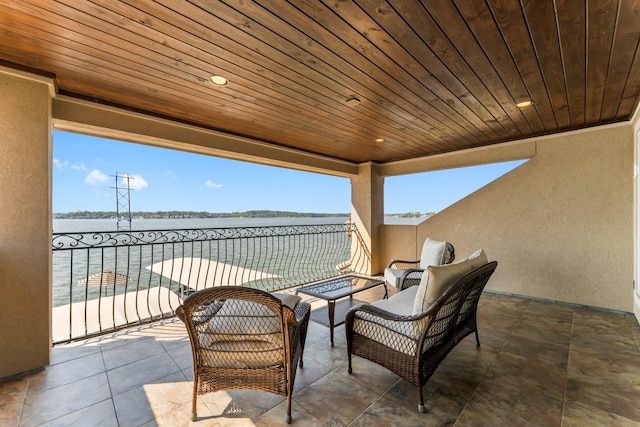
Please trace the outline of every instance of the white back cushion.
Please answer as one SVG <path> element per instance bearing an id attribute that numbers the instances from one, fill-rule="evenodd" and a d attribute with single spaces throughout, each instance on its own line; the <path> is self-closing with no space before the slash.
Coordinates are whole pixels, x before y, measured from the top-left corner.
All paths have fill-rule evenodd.
<path id="1" fill-rule="evenodd" d="M 446 250 L 446 242 L 442 242 L 433 240 L 427 237 L 423 246 L 420 259 L 420 269 L 426 269 L 429 265 L 440 266 L 443 262 Z"/>

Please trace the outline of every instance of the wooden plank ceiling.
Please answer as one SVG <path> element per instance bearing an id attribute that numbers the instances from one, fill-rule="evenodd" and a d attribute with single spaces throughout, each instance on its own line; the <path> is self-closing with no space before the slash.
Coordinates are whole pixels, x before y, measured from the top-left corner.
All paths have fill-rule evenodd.
<path id="1" fill-rule="evenodd" d="M 390 162 L 630 119 L 640 100 L 640 0 L 455 0 L 451 1 L 377 0 L 338 1 L 334 0 L 187 0 L 0 0 L 0 64 L 53 75 L 60 93 L 127 108 L 352 162 Z M 208 80 L 213 74 L 228 77 L 229 85 L 215 88 Z M 524 110 L 516 108 L 515 101 L 530 97 L 535 103 Z"/>

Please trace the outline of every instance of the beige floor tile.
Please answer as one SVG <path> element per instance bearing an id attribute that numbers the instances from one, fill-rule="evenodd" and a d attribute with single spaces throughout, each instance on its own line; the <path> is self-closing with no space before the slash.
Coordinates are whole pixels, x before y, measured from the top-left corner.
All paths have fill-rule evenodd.
<path id="1" fill-rule="evenodd" d="M 323 425 L 345 425 L 354 419 L 377 398 L 379 394 L 351 379 L 344 369 L 339 371 L 333 371 L 310 386 L 302 390 L 294 396 L 294 400 Z"/>
<path id="2" fill-rule="evenodd" d="M 640 421 L 640 388 L 637 383 L 630 387 L 614 383 L 598 375 L 592 376 L 570 366 L 568 370 L 567 377 L 566 399 L 574 401 L 597 410 L 618 415 L 636 421 Z"/>
<path id="3" fill-rule="evenodd" d="M 456 416 L 451 416 L 440 411 L 423 413 L 418 412 L 416 408 L 411 409 L 400 406 L 394 406 L 384 399 L 380 399 L 367 409 L 350 424 L 350 427 L 386 427 L 390 426 L 399 427 L 412 427 L 435 426 L 442 427 L 449 426 L 453 426 L 456 420 Z"/>
<path id="4" fill-rule="evenodd" d="M 212 415 L 220 425 L 225 426 L 230 425 L 234 425 L 242 420 L 249 419 L 254 420 L 281 403 L 285 401 L 285 397 L 272 393 L 253 390 L 225 390 L 210 393 L 198 396 L 198 401 L 204 402 Z M 283 420 L 285 415 L 284 409 L 282 415 Z"/>
<path id="5" fill-rule="evenodd" d="M 175 410 L 185 404 L 191 402 L 192 390 L 191 382 L 187 380 L 180 371 L 167 377 L 162 378 L 151 383 L 143 385 L 116 396 L 113 399 L 118 419 L 121 425 L 139 425 L 152 420 L 156 417 Z"/>
<path id="6" fill-rule="evenodd" d="M 48 366 L 43 370 L 30 376 L 28 394 L 38 393 L 86 378 L 91 377 L 104 372 L 105 368 L 101 353 L 94 353 L 83 357 Z"/>
<path id="7" fill-rule="evenodd" d="M 0 426 L 17 426 L 19 422 L 23 408 L 24 401 L 26 396 L 29 379 L 26 377 L 21 377 L 0 382 Z"/>
<path id="8" fill-rule="evenodd" d="M 127 391 L 145 384 L 151 383 L 159 379 L 180 371 L 179 367 L 168 354 L 165 352 L 107 371 L 112 394 L 116 396 Z"/>
<path id="9" fill-rule="evenodd" d="M 164 349 L 171 357 L 180 369 L 187 369 L 193 367 L 193 356 L 190 344 L 187 338 L 183 340 L 177 340 L 167 341 L 161 342 Z"/>
<path id="10" fill-rule="evenodd" d="M 608 412 L 600 410 L 592 406 L 583 404 L 570 399 L 566 399 L 564 407 L 564 413 L 562 427 L 600 427 L 604 426 L 611 427 L 636 427 L 640 426 L 640 420 L 633 420 Z"/>
<path id="11" fill-rule="evenodd" d="M 91 377 L 83 379 L 58 387 L 46 390 L 40 393 L 27 394 L 19 426 L 35 426 L 70 414 L 111 398 L 107 377 L 104 372 Z"/>
<path id="12" fill-rule="evenodd" d="M 98 345 L 87 344 L 86 342 L 80 342 L 68 344 L 53 346 L 51 353 L 50 365 L 54 365 L 60 363 L 65 362 L 82 357 L 101 352 L 101 347 Z"/>
<path id="13" fill-rule="evenodd" d="M 543 342 L 539 340 L 532 339 L 527 336 L 511 335 L 504 345 L 503 350 L 510 353 L 519 355 L 528 358 L 531 364 L 531 360 L 545 365 L 552 366 L 562 369 L 566 369 L 569 357 L 570 341 L 568 336 L 565 343 L 557 343 Z"/>
<path id="14" fill-rule="evenodd" d="M 154 417 L 153 420 L 140 425 L 140 427 L 185 427 L 189 426 L 198 427 L 220 427 L 217 417 L 213 415 L 204 402 L 198 402 L 197 411 L 198 418 L 195 423 L 191 421 L 191 416 L 192 404 L 189 402 L 178 407 L 171 411 Z M 249 419 L 245 426 L 255 426 Z"/>
<path id="15" fill-rule="evenodd" d="M 525 383 L 518 378 L 502 375 L 483 380 L 462 412 L 455 425 L 466 426 L 560 426 L 562 417 L 562 396 Z"/>
<path id="16" fill-rule="evenodd" d="M 164 347 L 152 337 L 139 337 L 141 338 L 131 340 L 125 345 L 103 350 L 102 355 L 106 369 L 110 370 L 162 353 L 165 351 Z"/>
<path id="17" fill-rule="evenodd" d="M 62 426 L 69 427 L 83 427 L 90 425 L 93 427 L 117 427 L 119 426 L 112 400 L 108 399 L 85 408 L 45 423 L 40 425 L 40 427 L 58 427 Z"/>
<path id="18" fill-rule="evenodd" d="M 272 427 L 281 427 L 285 425 L 286 406 L 286 402 L 281 403 L 257 418 L 251 426 Z M 296 427 L 313 427 L 322 426 L 321 421 L 314 417 L 309 413 L 300 405 L 295 402 L 292 402 L 292 425 Z"/>

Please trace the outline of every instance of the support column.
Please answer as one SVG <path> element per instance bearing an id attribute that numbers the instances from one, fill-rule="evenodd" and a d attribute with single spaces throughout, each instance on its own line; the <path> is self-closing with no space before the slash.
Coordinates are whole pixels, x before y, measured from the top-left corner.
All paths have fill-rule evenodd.
<path id="1" fill-rule="evenodd" d="M 384 222 L 384 178 L 380 174 L 380 165 L 373 163 L 364 163 L 359 166 L 358 175 L 351 178 L 352 200 L 352 208 L 351 217 L 363 239 L 363 242 L 371 255 L 371 262 L 368 270 L 365 274 L 376 274 L 381 272 L 385 268 L 381 263 L 379 247 L 380 235 L 381 227 Z"/>
<path id="2" fill-rule="evenodd" d="M 0 67 L 0 145 L 2 152 L 0 156 L 0 350 L 0 379 L 9 376 L 43 367 L 49 363 L 51 344 L 51 236 L 52 231 L 51 200 L 51 102 L 53 86 L 50 80 L 6 68 Z"/>

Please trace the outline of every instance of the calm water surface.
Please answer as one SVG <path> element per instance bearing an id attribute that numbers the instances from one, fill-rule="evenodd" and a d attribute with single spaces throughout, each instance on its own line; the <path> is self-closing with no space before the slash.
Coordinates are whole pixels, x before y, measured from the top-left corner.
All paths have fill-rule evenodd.
<path id="1" fill-rule="evenodd" d="M 266 226 L 293 225 L 336 224 L 342 224 L 348 219 L 344 217 L 300 218 L 198 218 L 164 219 L 132 219 L 132 230 L 162 230 L 177 229 L 212 228 L 243 227 Z M 53 232 L 58 233 L 106 231 L 113 231 L 118 229 L 115 219 L 53 219 Z"/>

